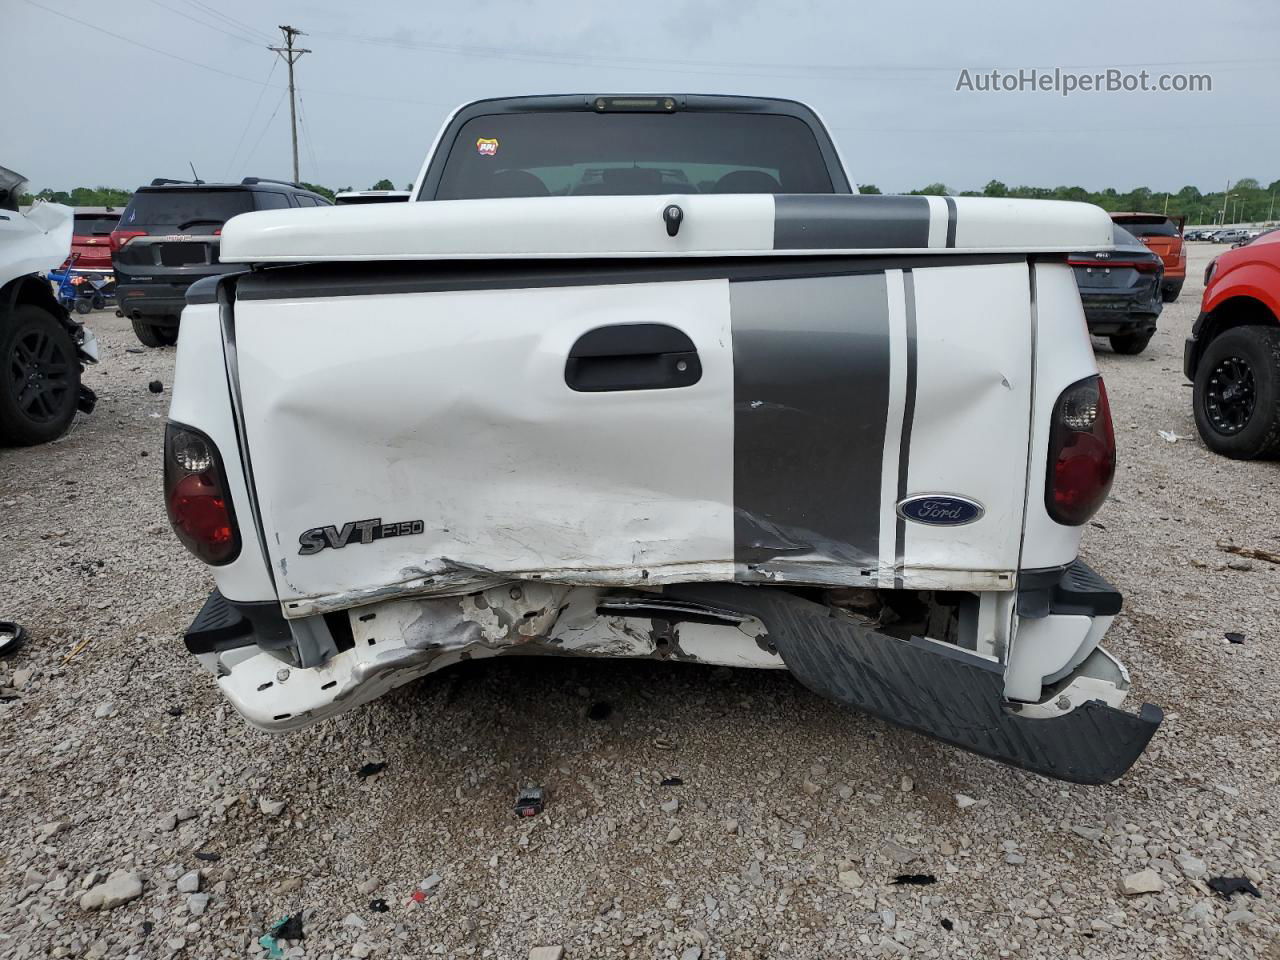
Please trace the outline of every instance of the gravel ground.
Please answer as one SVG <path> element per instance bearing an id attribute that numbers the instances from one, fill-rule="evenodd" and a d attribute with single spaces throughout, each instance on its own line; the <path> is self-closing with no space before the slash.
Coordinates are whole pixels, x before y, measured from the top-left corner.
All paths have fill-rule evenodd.
<path id="1" fill-rule="evenodd" d="M 128 323 L 103 312 L 91 317 L 105 360 L 86 376 L 101 404 L 63 440 L 41 448 L 0 451 L 0 615 L 27 623 L 34 639 L 1 667 L 0 738 L 0 955 L 7 957 L 263 957 L 258 938 L 277 918 L 302 911 L 304 939 L 285 946 L 293 957 L 527 957 L 535 946 L 563 946 L 566 957 L 742 958 L 883 956 L 1280 958 L 1280 777 L 1277 764 L 1278 567 L 1222 553 L 1218 540 L 1280 549 L 1278 464 L 1231 462 L 1208 453 L 1196 438 L 1180 361 L 1210 247 L 1193 243 L 1189 281 L 1145 355 L 1122 358 L 1097 345 L 1112 400 L 1122 460 L 1112 498 L 1088 533 L 1085 555 L 1127 594 L 1107 643 L 1134 671 L 1133 703 L 1161 703 L 1168 718 L 1146 755 L 1119 784 L 1099 789 L 1064 785 L 990 763 L 826 703 L 783 674 L 662 664 L 531 659 L 470 664 L 415 683 L 366 708 L 295 734 L 271 737 L 246 727 L 184 650 L 180 637 L 212 583 L 169 532 L 159 494 L 160 448 L 167 397 L 149 394 L 147 381 L 172 378 L 173 349 L 137 353 Z M 528 781 L 548 788 L 548 812 L 528 821 L 511 815 L 516 786 Z M 1219 898 L 1203 882 L 1210 875 L 1251 877 L 1263 897 Z M 1121 881 L 1150 868 L 1159 891 L 1126 897 Z M 932 886 L 893 885 L 899 874 L 936 875 Z M 385 771 L 362 780 L 358 768 L 385 762 Z M 420 904 L 410 895 L 423 880 L 432 888 Z"/>

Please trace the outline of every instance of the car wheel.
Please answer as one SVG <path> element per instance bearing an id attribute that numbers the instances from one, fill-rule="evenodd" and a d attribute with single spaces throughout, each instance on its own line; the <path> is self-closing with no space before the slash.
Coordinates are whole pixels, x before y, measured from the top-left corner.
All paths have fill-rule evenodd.
<path id="1" fill-rule="evenodd" d="M 1145 350 L 1153 336 L 1153 332 L 1149 332 L 1119 335 L 1113 335 L 1109 337 L 1112 348 L 1117 354 L 1130 355 L 1139 354 Z"/>
<path id="2" fill-rule="evenodd" d="M 1162 298 L 1163 302 L 1168 303 L 1175 302 L 1180 295 L 1183 284 L 1179 283 L 1162 288 Z"/>
<path id="3" fill-rule="evenodd" d="M 132 323 L 135 334 L 140 342 L 146 347 L 158 347 L 166 345 L 162 335 L 164 331 L 157 325 L 133 318 Z"/>
<path id="4" fill-rule="evenodd" d="M 5 322 L 0 322 L 0 439 L 9 444 L 25 446 L 51 441 L 65 433 L 75 415 L 79 399 L 81 372 L 76 349 L 70 335 L 58 318 L 38 306 L 24 304 L 16 307 Z"/>
<path id="5" fill-rule="evenodd" d="M 1280 455 L 1280 328 L 1247 326 L 1229 330 L 1210 342 L 1202 355 L 1196 371 L 1193 394 L 1194 415 L 1198 430 L 1206 445 L 1215 452 L 1236 459 L 1254 459 Z"/>
<path id="6" fill-rule="evenodd" d="M 86 315 L 93 311 L 93 305 L 92 301 L 86 298 L 80 298 L 75 301 L 75 312 L 80 315 Z"/>
<path id="7" fill-rule="evenodd" d="M 176 323 L 172 326 L 157 327 L 157 334 L 163 345 L 169 346 L 177 344 L 179 333 L 179 328 Z"/>

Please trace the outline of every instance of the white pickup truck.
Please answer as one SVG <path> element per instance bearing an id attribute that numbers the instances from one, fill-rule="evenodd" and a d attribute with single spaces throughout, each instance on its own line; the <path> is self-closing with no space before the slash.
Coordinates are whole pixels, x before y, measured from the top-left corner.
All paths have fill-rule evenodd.
<path id="1" fill-rule="evenodd" d="M 185 640 L 250 724 L 285 731 L 360 705 L 406 682 L 464 659 L 523 653 L 641 658 L 790 670 L 799 681 L 830 699 L 1004 762 L 1073 782 L 1109 783 L 1130 768 L 1162 721 L 1160 709 L 1119 710 L 1129 685 L 1126 669 L 1098 644 L 1121 605 L 1120 594 L 1076 557 L 1083 528 L 1107 495 L 1116 463 L 1110 414 L 1066 254 L 1113 244 L 1110 218 L 1095 206 L 1050 202 L 856 194 L 817 115 L 794 101 L 695 96 L 562 96 L 478 101 L 447 119 L 406 203 L 250 213 L 226 223 L 220 255 L 246 269 L 193 285 L 183 317 L 165 452 L 167 506 L 178 537 L 209 566 L 217 586 Z"/>

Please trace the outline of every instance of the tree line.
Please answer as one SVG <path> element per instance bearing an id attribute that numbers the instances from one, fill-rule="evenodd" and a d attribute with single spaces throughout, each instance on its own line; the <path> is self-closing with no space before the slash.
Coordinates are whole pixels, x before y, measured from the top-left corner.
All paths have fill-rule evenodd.
<path id="1" fill-rule="evenodd" d="M 1166 213 L 1171 216 L 1185 216 L 1188 224 L 1208 224 L 1217 221 L 1233 223 L 1275 220 L 1280 211 L 1280 179 L 1264 186 L 1254 177 L 1231 182 L 1229 189 L 1205 193 L 1190 184 L 1175 192 L 1154 191 L 1144 186 L 1124 193 L 1112 188 L 1092 192 L 1080 186 L 1060 186 L 1052 188 L 1025 186 L 1010 187 L 998 180 L 992 180 L 982 190 L 956 191 L 942 183 L 933 183 L 916 190 L 906 191 L 910 195 L 947 195 L 969 197 L 1005 197 L 1025 199 L 1049 199 L 1093 203 L 1108 211 L 1125 211 Z M 874 184 L 858 184 L 862 193 L 881 194 L 881 190 Z M 1226 216 L 1223 221 L 1224 203 Z"/>
<path id="2" fill-rule="evenodd" d="M 1001 197 L 1066 200 L 1093 203 L 1109 211 L 1136 211 L 1166 213 L 1172 216 L 1185 216 L 1189 224 L 1254 222 L 1275 220 L 1278 212 L 1277 202 L 1280 198 L 1280 179 L 1265 186 L 1252 177 L 1232 182 L 1228 190 L 1206 193 L 1189 184 L 1175 193 L 1155 191 L 1143 186 L 1123 193 L 1113 188 L 1091 191 L 1079 186 L 1038 187 L 1030 186 L 1010 186 L 993 179 L 980 191 L 957 191 L 940 182 L 906 192 L 910 195 L 936 195 Z M 27 205 L 38 199 L 78 206 L 101 206 L 124 207 L 128 202 L 131 191 L 101 187 L 78 187 L 70 191 L 42 190 L 35 194 L 24 194 L 20 201 Z M 303 183 L 303 187 L 332 199 L 336 192 L 351 191 L 350 185 L 336 190 L 317 184 Z M 394 190 L 396 185 L 385 177 L 368 188 L 372 190 Z M 875 184 L 859 184 L 859 191 L 870 194 L 883 193 Z"/>
<path id="3" fill-rule="evenodd" d="M 103 186 L 93 187 L 77 187 L 69 191 L 56 190 L 45 188 L 36 193 L 24 193 L 20 198 L 20 205 L 30 205 L 38 200 L 64 204 L 77 207 L 115 207 L 122 208 L 128 204 L 132 191 Z M 332 200 L 337 192 L 347 192 L 357 189 L 350 186 L 333 189 L 321 185 L 302 182 L 301 186 Z M 395 190 L 392 180 L 384 178 L 372 185 L 369 190 Z M 404 189 L 411 189 L 411 184 Z"/>

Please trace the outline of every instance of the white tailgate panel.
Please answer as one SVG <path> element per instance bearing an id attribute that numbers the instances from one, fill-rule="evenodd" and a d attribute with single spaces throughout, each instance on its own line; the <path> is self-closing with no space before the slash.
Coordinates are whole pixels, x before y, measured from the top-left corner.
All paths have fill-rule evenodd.
<path id="1" fill-rule="evenodd" d="M 246 428 L 268 545 L 282 600 L 344 593 L 410 580 L 440 561 L 454 561 L 502 572 L 642 567 L 661 583 L 664 566 L 687 565 L 679 579 L 690 580 L 688 564 L 716 564 L 702 576 L 733 577 L 733 377 L 727 280 L 693 282 L 394 294 L 319 299 L 242 301 L 235 307 L 241 386 L 250 418 Z M 598 326 L 630 322 L 662 322 L 682 330 L 698 348 L 704 374 L 696 385 L 679 389 L 579 393 L 564 384 L 565 359 L 578 336 Z M 299 535 L 307 529 L 368 519 L 425 522 L 425 532 L 299 556 Z"/>

